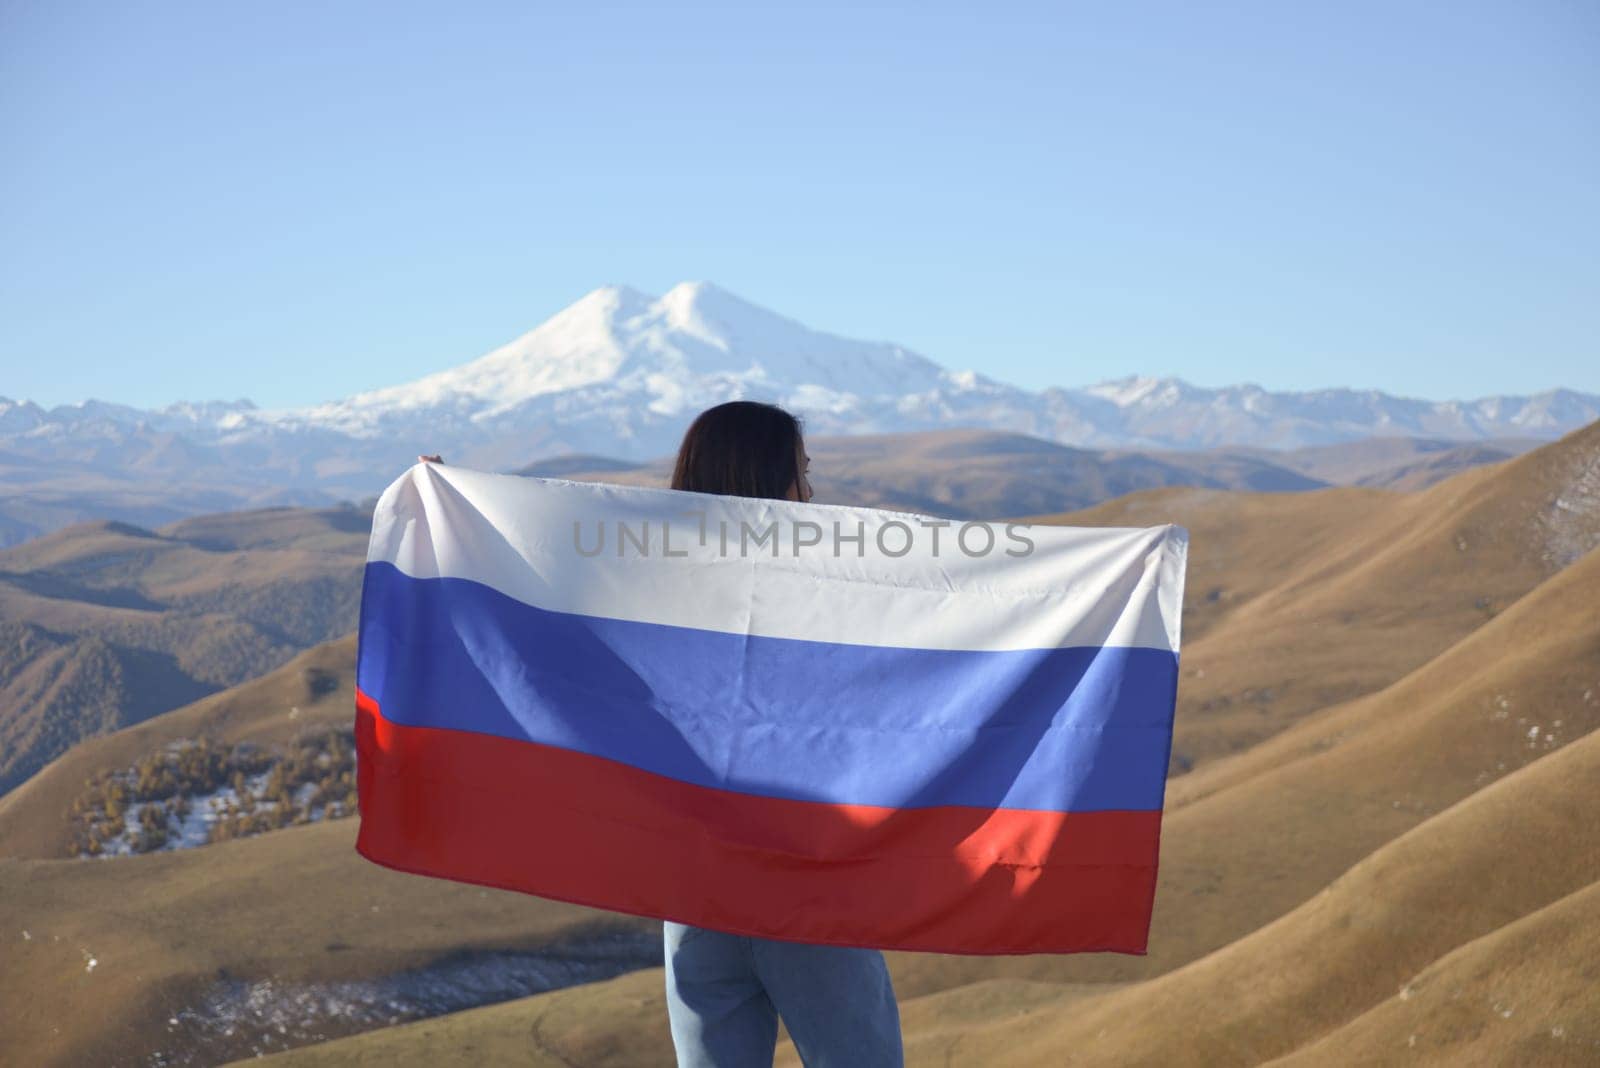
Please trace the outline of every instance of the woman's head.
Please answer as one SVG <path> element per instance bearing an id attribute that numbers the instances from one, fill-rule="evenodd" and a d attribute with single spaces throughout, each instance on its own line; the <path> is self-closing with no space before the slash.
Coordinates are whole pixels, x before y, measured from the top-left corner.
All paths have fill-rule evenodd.
<path id="1" fill-rule="evenodd" d="M 685 433 L 677 458 L 671 484 L 674 489 L 760 498 L 810 500 L 811 492 L 805 469 L 807 462 L 799 420 L 779 406 L 751 401 L 731 401 L 706 410 L 697 417 Z"/>

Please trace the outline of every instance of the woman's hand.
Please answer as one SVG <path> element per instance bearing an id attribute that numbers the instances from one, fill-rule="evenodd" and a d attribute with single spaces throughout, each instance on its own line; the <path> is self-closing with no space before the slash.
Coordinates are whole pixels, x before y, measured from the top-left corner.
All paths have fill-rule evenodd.
<path id="1" fill-rule="evenodd" d="M 434 455 L 419 455 L 417 458 L 419 462 L 443 464 L 441 455 Z"/>

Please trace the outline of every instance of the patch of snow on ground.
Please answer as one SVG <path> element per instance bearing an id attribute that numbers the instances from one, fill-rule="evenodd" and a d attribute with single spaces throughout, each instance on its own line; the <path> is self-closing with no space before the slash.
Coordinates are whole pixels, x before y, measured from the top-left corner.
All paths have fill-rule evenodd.
<path id="1" fill-rule="evenodd" d="M 1564 568 L 1600 544 L 1600 446 L 1576 453 L 1568 459 L 1566 471 L 1561 473 L 1557 495 L 1536 518 L 1546 563 L 1556 569 Z"/>
<path id="2" fill-rule="evenodd" d="M 461 954 L 425 968 L 368 980 L 297 982 L 220 978 L 197 1004 L 171 1014 L 167 1026 L 172 1045 L 147 1056 L 147 1065 L 200 1065 L 273 1052 L 404 1022 L 525 997 L 583 983 L 596 982 L 663 963 L 659 930 L 609 930 L 578 937 L 536 952 L 482 952 Z"/>
<path id="3" fill-rule="evenodd" d="M 149 852 L 173 851 L 200 847 L 209 844 L 213 826 L 225 816 L 230 806 L 239 807 L 241 798 L 231 785 L 225 785 L 210 793 L 189 797 L 190 808 L 181 820 L 168 816 L 168 838 L 162 846 Z M 149 802 L 129 801 L 124 811 L 123 832 L 115 838 L 104 841 L 101 858 L 135 855 L 133 845 L 142 831 L 140 815 Z M 246 792 L 256 797 L 255 808 L 260 811 L 272 811 L 278 806 L 275 801 L 260 798 L 271 771 L 246 778 Z M 344 805 L 337 801 L 325 806 L 312 806 L 307 812 L 310 822 L 344 816 Z M 317 789 L 316 783 L 304 783 L 295 788 L 292 799 L 297 810 L 307 810 L 308 802 Z"/>

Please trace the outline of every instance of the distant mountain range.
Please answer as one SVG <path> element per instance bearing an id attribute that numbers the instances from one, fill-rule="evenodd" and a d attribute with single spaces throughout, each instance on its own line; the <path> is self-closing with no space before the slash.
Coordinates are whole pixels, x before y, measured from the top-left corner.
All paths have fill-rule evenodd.
<path id="1" fill-rule="evenodd" d="M 41 530 L 93 514 L 154 523 L 224 506 L 315 505 L 374 494 L 425 448 L 467 465 L 504 471 L 563 454 L 593 454 L 643 462 L 673 451 L 689 418 L 707 405 L 739 397 L 775 400 L 803 414 L 811 434 L 878 434 L 966 427 L 1020 433 L 1079 448 L 1124 450 L 1297 449 L 1377 437 L 1408 437 L 1468 443 L 1507 438 L 1550 440 L 1600 417 L 1600 397 L 1560 389 L 1531 396 L 1437 403 L 1354 389 L 1277 394 L 1249 385 L 1207 390 L 1173 378 L 1131 377 L 1084 388 L 1020 389 L 972 371 L 953 371 L 893 343 L 857 341 L 819 332 L 706 283 L 684 283 L 657 299 L 621 285 L 595 290 L 525 335 L 469 363 L 406 383 L 307 408 L 267 412 L 245 400 L 175 405 L 152 411 L 95 401 L 52 408 L 0 398 L 0 481 Z M 193 498 L 190 505 L 147 499 L 152 486 Z M 122 512 L 96 506 L 116 497 Z"/>

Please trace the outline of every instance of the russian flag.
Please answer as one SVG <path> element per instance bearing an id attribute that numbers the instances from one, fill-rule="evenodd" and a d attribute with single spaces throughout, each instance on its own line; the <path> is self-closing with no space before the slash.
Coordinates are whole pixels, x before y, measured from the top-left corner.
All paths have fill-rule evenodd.
<path id="1" fill-rule="evenodd" d="M 881 510 L 533 479 L 420 463 L 386 489 L 375 510 L 361 606 L 356 700 L 361 855 L 390 868 L 743 934 L 825 944 L 977 954 L 1146 950 L 1175 698 L 1187 534 L 1180 528 L 1108 529 L 968 524 Z"/>

